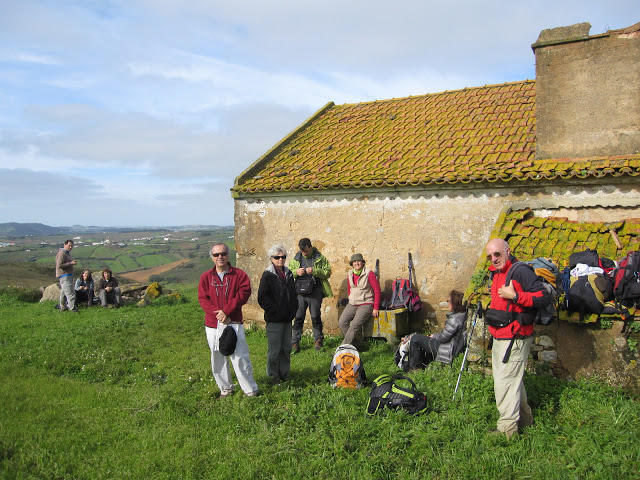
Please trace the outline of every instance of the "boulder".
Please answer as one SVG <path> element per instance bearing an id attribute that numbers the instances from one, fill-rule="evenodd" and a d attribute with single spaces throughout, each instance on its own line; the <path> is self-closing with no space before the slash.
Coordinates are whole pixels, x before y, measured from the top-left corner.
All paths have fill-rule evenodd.
<path id="1" fill-rule="evenodd" d="M 49 301 L 54 301 L 59 302 L 60 290 L 59 284 L 55 283 L 50 285 L 45 288 L 40 302 Z"/>

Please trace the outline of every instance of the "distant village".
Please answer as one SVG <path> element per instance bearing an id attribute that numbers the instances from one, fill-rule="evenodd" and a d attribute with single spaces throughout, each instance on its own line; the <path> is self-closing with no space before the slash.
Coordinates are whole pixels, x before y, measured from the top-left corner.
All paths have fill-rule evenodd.
<path id="1" fill-rule="evenodd" d="M 86 246 L 104 246 L 125 247 L 131 245 L 135 246 L 156 245 L 161 245 L 171 241 L 192 242 L 198 241 L 200 237 L 185 238 L 175 236 L 169 232 L 161 236 L 155 237 L 148 236 L 129 239 L 125 241 L 113 241 L 108 238 L 99 241 L 91 240 L 89 241 L 83 240 L 82 236 L 77 236 L 73 237 L 75 248 Z M 16 246 L 16 242 L 12 241 L 1 241 L 0 248 Z M 53 243 L 42 240 L 39 244 L 40 248 L 50 247 Z M 32 248 L 26 248 L 25 251 L 29 252 Z"/>

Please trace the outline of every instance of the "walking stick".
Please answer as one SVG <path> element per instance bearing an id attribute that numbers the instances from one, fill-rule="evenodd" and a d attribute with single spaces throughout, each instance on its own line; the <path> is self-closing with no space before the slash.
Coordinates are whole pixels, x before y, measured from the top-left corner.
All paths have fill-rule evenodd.
<path id="1" fill-rule="evenodd" d="M 467 341 L 466 349 L 464 354 L 462 363 L 453 395 L 453 400 L 455 400 L 456 394 L 458 390 L 461 378 L 465 365 L 475 326 L 478 318 L 482 318 L 483 314 L 482 305 L 479 300 L 473 318 L 471 330 L 469 335 Z"/>

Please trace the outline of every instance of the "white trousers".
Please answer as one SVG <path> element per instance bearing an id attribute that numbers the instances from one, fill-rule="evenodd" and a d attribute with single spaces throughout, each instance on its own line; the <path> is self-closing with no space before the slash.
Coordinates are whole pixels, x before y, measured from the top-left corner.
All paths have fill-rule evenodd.
<path id="1" fill-rule="evenodd" d="M 246 341 L 244 328 L 242 324 L 230 324 L 236 332 L 237 336 L 237 341 L 236 348 L 233 354 L 227 357 L 220 353 L 218 347 L 218 340 L 224 329 L 227 325 L 218 322 L 218 328 L 212 328 L 205 326 L 207 340 L 211 353 L 211 363 L 213 376 L 221 392 L 230 392 L 234 388 L 228 359 L 230 360 L 239 384 L 243 392 L 247 394 L 258 391 L 258 387 L 253 377 L 253 371 L 250 359 L 248 345 Z"/>

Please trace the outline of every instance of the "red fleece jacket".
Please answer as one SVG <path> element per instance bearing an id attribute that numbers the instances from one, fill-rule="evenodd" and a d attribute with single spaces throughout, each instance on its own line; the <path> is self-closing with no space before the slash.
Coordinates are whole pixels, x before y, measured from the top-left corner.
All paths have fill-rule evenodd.
<path id="1" fill-rule="evenodd" d="M 248 300 L 251 293 L 251 289 L 249 277 L 243 270 L 229 266 L 229 272 L 224 275 L 224 281 L 220 280 L 215 268 L 207 271 L 201 275 L 198 288 L 198 300 L 205 314 L 205 325 L 212 328 L 216 328 L 218 323 L 216 315 L 217 311 L 222 310 L 226 315 L 230 317 L 232 323 L 242 323 L 242 313 L 241 308 Z"/>

